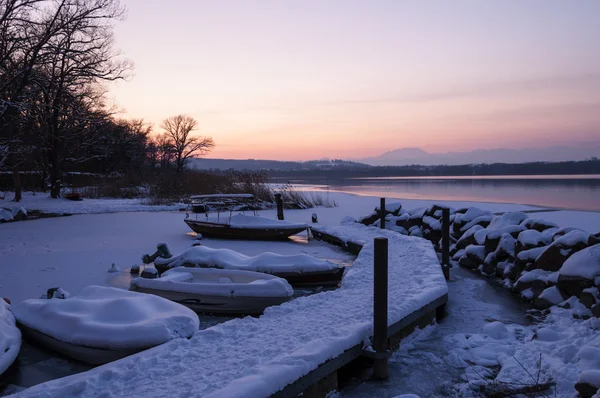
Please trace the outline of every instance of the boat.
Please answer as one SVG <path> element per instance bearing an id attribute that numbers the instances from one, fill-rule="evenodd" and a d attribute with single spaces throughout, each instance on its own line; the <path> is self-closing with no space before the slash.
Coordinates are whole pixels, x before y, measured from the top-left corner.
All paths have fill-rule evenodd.
<path id="1" fill-rule="evenodd" d="M 23 333 L 26 337 L 42 346 L 79 361 L 94 365 L 99 365 L 119 359 L 166 342 L 177 337 L 189 337 L 199 329 L 199 320 L 197 314 L 185 307 L 153 295 L 142 294 L 112 287 L 96 286 L 87 286 L 77 295 L 63 299 L 57 298 L 28 299 L 14 307 L 14 314 Z"/>
<path id="2" fill-rule="evenodd" d="M 286 279 L 289 284 L 295 288 L 334 287 L 339 286 L 343 277 L 345 269 L 343 265 L 320 259 L 305 254 L 291 255 L 281 255 L 268 252 L 252 257 L 240 253 L 230 249 L 215 249 L 202 245 L 197 245 L 179 255 L 168 258 L 154 258 L 154 265 L 161 274 L 171 268 L 183 266 L 188 267 L 213 268 L 232 270 L 244 270 L 264 273 Z"/>
<path id="3" fill-rule="evenodd" d="M 189 210 L 186 216 L 185 223 L 194 231 L 204 237 L 227 239 L 266 240 L 282 240 L 309 228 L 308 224 L 291 222 L 283 220 L 276 220 L 264 217 L 258 216 L 257 211 L 261 206 L 255 199 L 252 194 L 208 194 L 190 196 L 190 207 L 192 213 L 206 213 L 202 220 L 196 215 L 195 219 L 190 218 Z M 254 215 L 239 214 L 233 215 L 234 212 L 252 211 Z M 210 212 L 214 213 L 209 217 Z"/>
<path id="4" fill-rule="evenodd" d="M 285 280 L 271 275 L 248 271 L 197 268 L 175 267 L 164 273 L 161 277 L 156 279 L 136 278 L 132 280 L 130 290 L 143 293 L 150 293 L 186 306 L 196 312 L 218 314 L 261 314 L 267 307 L 284 303 L 293 297 L 294 290 Z"/>
<path id="5" fill-rule="evenodd" d="M 231 215 L 226 221 L 214 220 L 202 220 L 186 218 L 184 221 L 193 231 L 205 237 L 224 239 L 267 240 L 282 240 L 305 230 L 309 228 L 308 224 L 302 223 L 296 223 L 283 220 L 276 220 L 259 216 L 252 216 L 243 214 Z"/>
<path id="6" fill-rule="evenodd" d="M 21 333 L 16 325 L 15 317 L 14 317 L 8 300 L 0 299 L 0 375 L 2 375 L 14 362 L 20 350 L 21 344 Z"/>

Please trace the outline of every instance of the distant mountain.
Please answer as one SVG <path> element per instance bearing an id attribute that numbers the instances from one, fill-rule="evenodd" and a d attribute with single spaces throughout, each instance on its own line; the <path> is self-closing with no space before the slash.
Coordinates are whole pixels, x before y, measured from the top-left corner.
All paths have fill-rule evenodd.
<path id="1" fill-rule="evenodd" d="M 323 159 L 301 162 L 266 160 L 246 159 L 247 160 L 231 159 L 219 159 L 197 158 L 188 159 L 187 168 L 199 170 L 255 170 L 279 170 L 283 171 L 294 170 L 331 170 L 368 168 L 369 166 L 365 164 L 351 161 Z"/>
<path id="2" fill-rule="evenodd" d="M 379 156 L 362 159 L 358 161 L 374 166 L 432 165 L 448 165 L 506 163 L 549 162 L 574 161 L 589 159 L 593 157 L 600 158 L 600 144 L 593 144 L 583 147 L 572 147 L 560 146 L 544 148 L 507 149 L 503 148 L 487 150 L 482 149 L 466 152 L 428 153 L 420 148 L 404 148 L 386 152 Z"/>

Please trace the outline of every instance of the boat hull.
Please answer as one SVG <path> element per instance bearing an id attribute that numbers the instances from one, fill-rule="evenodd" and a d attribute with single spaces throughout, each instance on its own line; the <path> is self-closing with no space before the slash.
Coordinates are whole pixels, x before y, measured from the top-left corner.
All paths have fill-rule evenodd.
<path id="1" fill-rule="evenodd" d="M 142 293 L 153 294 L 178 303 L 183 305 L 198 313 L 237 315 L 255 315 L 262 314 L 267 307 L 281 304 L 289 300 L 289 297 L 229 297 L 209 295 L 203 295 L 165 290 L 146 288 L 135 286 L 130 289 Z"/>
<path id="2" fill-rule="evenodd" d="M 292 287 L 297 288 L 335 287 L 340 286 L 344 274 L 345 268 L 343 267 L 329 270 L 325 270 L 312 272 L 284 272 L 286 271 L 267 273 L 268 274 L 285 279 Z M 160 274 L 169 270 L 168 265 L 155 264 L 154 266 Z M 183 265 L 187 267 L 212 268 L 214 267 L 199 265 Z"/>
<path id="3" fill-rule="evenodd" d="M 26 326 L 22 324 L 19 325 L 25 336 L 31 340 L 36 342 L 45 347 L 76 360 L 82 362 L 93 365 L 100 365 L 117 360 L 122 358 L 144 350 L 150 347 L 127 350 L 112 350 L 99 348 L 95 348 L 77 345 L 61 341 L 39 331 Z"/>
<path id="4" fill-rule="evenodd" d="M 202 221 L 186 219 L 185 222 L 194 232 L 199 233 L 205 237 L 224 239 L 260 240 L 284 240 L 291 236 L 303 231 L 308 227 L 292 226 L 288 227 L 284 226 L 280 226 L 271 228 L 239 228 L 233 227 L 228 224 L 224 224 Z"/>

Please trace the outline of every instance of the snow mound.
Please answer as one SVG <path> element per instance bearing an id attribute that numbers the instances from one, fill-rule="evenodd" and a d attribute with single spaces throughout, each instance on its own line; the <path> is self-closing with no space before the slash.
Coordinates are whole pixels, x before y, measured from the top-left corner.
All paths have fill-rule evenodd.
<path id="1" fill-rule="evenodd" d="M 1 299 L 0 300 L 0 375 L 14 362 L 19 352 L 21 344 L 21 334 L 19 330 L 16 326 L 15 318 L 11 311 L 11 306 Z"/>
<path id="2" fill-rule="evenodd" d="M 587 370 L 582 372 L 579 377 L 578 382 L 581 383 L 585 383 L 591 385 L 595 387 L 600 388 L 600 370 L 594 369 L 590 370 Z"/>
<path id="3" fill-rule="evenodd" d="M 176 338 L 189 337 L 199 329 L 199 320 L 197 315 L 188 308 L 157 296 L 132 292 L 110 287 L 88 286 L 77 295 L 67 299 L 29 299 L 14 307 L 14 313 L 17 320 L 24 325 L 64 342 L 93 348 L 110 349 L 141 349 L 161 344 Z"/>
<path id="4" fill-rule="evenodd" d="M 560 270 L 560 274 L 566 276 L 575 276 L 587 279 L 593 280 L 596 276 L 600 275 L 600 244 L 597 244 L 586 248 L 574 254 L 566 260 Z"/>
<path id="5" fill-rule="evenodd" d="M 483 330 L 484 333 L 493 338 L 499 340 L 506 339 L 510 337 L 509 331 L 505 325 L 502 322 L 497 321 L 489 323 L 484 325 Z"/>
<path id="6" fill-rule="evenodd" d="M 188 265 L 193 265 L 203 267 L 211 267 L 235 270 L 242 270 L 269 273 L 284 272 L 310 272 L 330 270 L 342 267 L 341 265 L 324 260 L 319 259 L 305 254 L 293 255 L 280 255 L 268 252 L 252 257 L 247 256 L 230 249 L 215 249 L 205 246 L 194 246 L 181 254 L 167 259 L 157 258 L 154 264 L 174 267 Z"/>

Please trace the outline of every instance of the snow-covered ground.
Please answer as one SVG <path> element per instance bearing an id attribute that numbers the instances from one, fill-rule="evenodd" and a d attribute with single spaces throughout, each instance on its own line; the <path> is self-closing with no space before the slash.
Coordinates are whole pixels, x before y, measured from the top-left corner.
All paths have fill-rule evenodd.
<path id="1" fill-rule="evenodd" d="M 91 284 L 126 286 L 129 277 L 128 267 L 140 263 L 142 254 L 153 252 L 157 242 L 168 242 L 174 254 L 189 248 L 195 237 L 183 222 L 184 214 L 177 211 L 146 212 L 147 208 L 137 200 L 87 200 L 76 202 L 27 195 L 22 203 L 28 210 L 35 209 L 54 212 L 85 213 L 112 213 L 108 214 L 85 214 L 69 217 L 0 224 L 0 297 L 10 297 L 14 305 L 28 298 L 38 297 L 50 287 L 60 286 L 74 294 Z M 508 325 L 499 307 L 495 312 L 490 310 L 490 316 L 502 320 L 505 326 L 498 325 L 490 327 L 476 323 L 452 334 L 451 344 L 455 350 L 442 357 L 444 363 L 451 360 L 452 356 L 478 359 L 487 357 L 488 363 L 510 363 L 513 354 L 526 366 L 536 366 L 540 351 L 545 356 L 542 362 L 550 376 L 565 373 L 565 383 L 560 382 L 561 393 L 569 391 L 572 396 L 573 375 L 584 365 L 581 359 L 589 353 L 576 354 L 577 349 L 585 345 L 600 347 L 600 342 L 593 338 L 591 321 L 572 320 L 564 310 L 552 314 L 546 324 L 534 328 L 549 329 L 549 333 L 542 331 L 542 336 L 559 336 L 553 343 L 540 337 L 533 327 Z M 307 254 L 336 262 L 351 262 L 353 257 L 335 248 L 319 242 L 307 241 L 304 233 L 290 241 L 261 243 L 242 241 L 205 240 L 206 245 L 216 248 L 229 248 L 253 257 L 267 250 L 281 254 Z M 285 212 L 286 220 L 297 222 L 310 222 L 312 212 L 317 213 L 320 224 L 337 225 L 343 217 L 350 215 L 356 217 L 368 214 L 379 204 L 378 199 L 339 193 L 329 193 L 340 207 L 329 209 L 310 209 Z M 569 211 L 535 213 L 534 217 L 550 220 L 562 226 L 573 226 L 596 232 L 600 223 L 600 213 Z M 238 337 L 236 329 L 254 321 L 234 320 L 206 331 L 200 339 L 209 345 L 217 338 Z M 473 206 L 494 212 L 514 210 L 536 210 L 531 206 L 491 203 L 443 202 L 455 208 Z M 174 357 L 151 350 L 150 357 L 119 366 L 119 371 L 131 376 L 130 369 L 143 369 L 155 360 Z M 438 201 L 416 200 L 401 200 L 405 208 L 423 207 Z M 318 351 L 324 342 L 319 342 L 310 349 L 297 352 L 297 360 Z M 420 392 L 414 389 L 396 388 L 388 384 L 390 392 L 380 396 L 391 396 L 406 392 Z M 118 374 L 112 371 L 94 373 L 98 380 L 116 378 Z M 173 355 L 188 350 L 191 342 L 184 342 L 173 347 Z M 78 391 L 88 385 L 77 381 L 64 391 Z M 116 274 L 107 272 L 113 263 L 122 271 Z M 275 210 L 259 212 L 262 216 L 275 217 Z M 468 391 L 465 383 L 453 392 L 459 394 Z M 273 321 L 287 306 L 273 310 Z M 514 368 L 512 373 L 506 370 L 507 377 L 515 377 L 520 369 Z M 467 374 L 472 382 L 479 376 L 469 370 Z M 256 361 L 248 361 L 247 367 L 262 366 Z M 11 201 L 0 201 L 0 207 L 11 206 Z M 529 362 L 520 356 L 538 355 Z M 255 372 L 248 382 L 259 382 Z M 292 328 L 289 338 L 301 332 Z M 181 370 L 186 369 L 183 363 L 174 368 Z M 360 391 L 370 391 L 368 384 Z M 58 382 L 53 385 L 58 388 L 64 382 Z M 189 385 L 181 379 L 183 388 Z M 422 397 L 431 396 L 421 391 Z M 456 299 L 451 293 L 450 302 Z M 258 344 L 253 340 L 247 344 Z"/>

